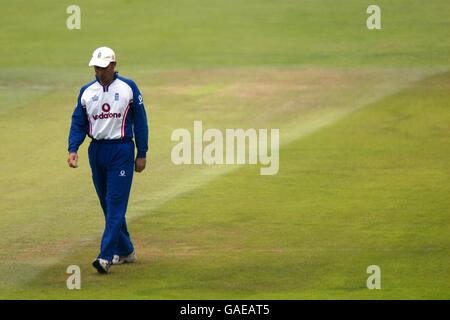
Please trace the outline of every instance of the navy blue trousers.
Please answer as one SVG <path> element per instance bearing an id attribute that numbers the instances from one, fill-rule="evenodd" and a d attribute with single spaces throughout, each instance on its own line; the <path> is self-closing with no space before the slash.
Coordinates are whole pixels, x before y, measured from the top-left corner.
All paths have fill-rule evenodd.
<path id="1" fill-rule="evenodd" d="M 132 183 L 134 168 L 134 142 L 131 140 L 125 142 L 109 141 L 100 141 L 92 140 L 88 150 L 93 182 L 98 195 L 105 218 L 105 227 L 101 243 L 99 258 L 105 259 L 111 261 L 114 255 L 126 256 L 130 254 L 134 249 L 128 230 L 125 216 Z"/>

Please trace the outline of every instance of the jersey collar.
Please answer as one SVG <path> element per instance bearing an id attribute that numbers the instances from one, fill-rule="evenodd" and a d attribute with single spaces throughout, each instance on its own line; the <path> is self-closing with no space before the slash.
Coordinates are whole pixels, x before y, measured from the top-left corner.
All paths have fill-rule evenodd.
<path id="1" fill-rule="evenodd" d="M 115 72 L 114 75 L 113 79 L 109 84 L 105 86 L 101 83 L 99 78 L 97 77 L 99 76 L 95 76 L 98 83 L 102 86 L 103 90 L 103 92 L 108 92 L 108 90 L 111 84 L 116 80 L 118 76 L 118 72 Z"/>

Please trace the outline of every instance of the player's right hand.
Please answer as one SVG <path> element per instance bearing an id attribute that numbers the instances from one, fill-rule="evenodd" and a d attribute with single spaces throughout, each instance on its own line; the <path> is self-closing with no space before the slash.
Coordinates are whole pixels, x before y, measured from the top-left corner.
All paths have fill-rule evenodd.
<path id="1" fill-rule="evenodd" d="M 67 161 L 69 165 L 69 167 L 73 168 L 77 168 L 78 166 L 78 154 L 75 152 L 71 152 L 73 153 L 69 153 L 68 159 Z"/>

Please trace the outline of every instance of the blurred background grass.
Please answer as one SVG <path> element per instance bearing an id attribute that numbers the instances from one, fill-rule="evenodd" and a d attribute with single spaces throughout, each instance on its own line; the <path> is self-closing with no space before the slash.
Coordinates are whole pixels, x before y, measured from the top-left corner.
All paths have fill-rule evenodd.
<path id="1" fill-rule="evenodd" d="M 382 11 L 382 31 L 368 31 L 366 25 L 368 2 L 359 0 L 277 0 L 76 1 L 0 1 L 0 166 L 2 170 L 0 177 L 0 296 L 8 298 L 95 298 L 101 297 L 128 298 L 234 298 L 370 298 L 375 296 L 364 288 L 364 271 L 368 264 L 381 263 L 387 290 L 373 294 L 377 297 L 445 297 L 448 292 L 448 186 L 448 170 L 444 165 L 448 155 L 448 75 L 413 84 L 429 76 L 448 70 L 450 62 L 450 2 L 443 0 L 412 0 L 376 1 Z M 103 220 L 91 180 L 84 144 L 80 150 L 80 169 L 68 170 L 66 163 L 66 144 L 70 118 L 80 86 L 94 77 L 87 64 L 93 49 L 104 44 L 116 49 L 120 74 L 134 78 L 142 90 L 148 109 L 151 133 L 148 171 L 136 177 L 128 214 L 142 264 L 113 270 L 112 279 L 96 277 L 89 264 L 98 249 Z M 280 127 L 283 148 L 279 175 L 263 182 L 256 167 L 246 167 L 214 180 L 232 169 L 226 168 L 175 167 L 169 160 L 171 130 L 180 127 L 190 128 L 194 119 L 204 119 L 205 127 Z M 86 290 L 76 293 L 65 289 L 66 266 L 75 263 L 82 267 Z M 81 30 L 66 29 L 67 7 L 73 3 L 81 7 Z M 369 104 L 375 111 L 366 110 L 307 139 L 307 135 L 333 123 L 352 112 Z M 411 90 L 387 97 L 410 86 Z M 188 192 L 208 183 L 205 188 Z"/>

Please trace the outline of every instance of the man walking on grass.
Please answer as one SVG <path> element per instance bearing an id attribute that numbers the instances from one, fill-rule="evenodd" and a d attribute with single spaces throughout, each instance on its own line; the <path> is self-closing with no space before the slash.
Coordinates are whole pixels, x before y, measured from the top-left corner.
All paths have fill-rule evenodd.
<path id="1" fill-rule="evenodd" d="M 68 142 L 68 163 L 71 168 L 78 168 L 78 149 L 85 139 L 86 134 L 92 139 L 88 151 L 93 181 L 102 208 L 105 216 L 105 227 L 98 257 L 94 260 L 93 265 L 99 273 L 108 273 L 111 265 L 136 261 L 135 251 L 128 232 L 125 215 L 132 183 L 133 171 L 142 172 L 146 165 L 146 153 L 148 149 L 148 129 L 146 113 L 142 97 L 137 86 L 132 80 L 119 76 L 115 70 L 116 64 L 116 56 L 113 50 L 107 47 L 100 47 L 94 51 L 88 66 L 94 66 L 96 79 L 81 88 L 73 115 Z M 133 136 L 136 142 L 137 154 L 135 159 L 135 147 Z"/>

